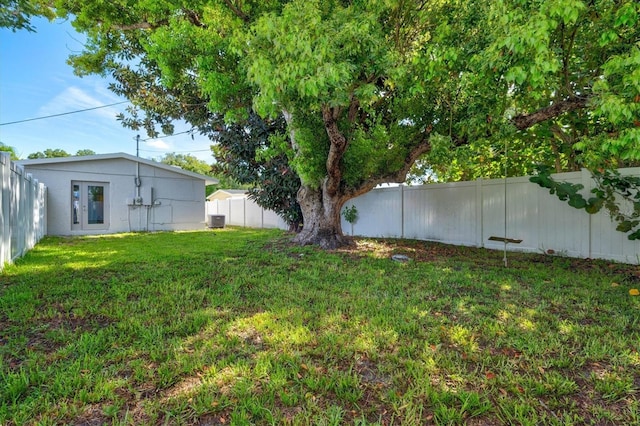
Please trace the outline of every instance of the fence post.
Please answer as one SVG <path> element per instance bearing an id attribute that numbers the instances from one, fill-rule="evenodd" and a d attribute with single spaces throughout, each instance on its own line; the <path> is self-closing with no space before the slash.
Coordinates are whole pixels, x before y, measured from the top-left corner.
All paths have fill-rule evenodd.
<path id="1" fill-rule="evenodd" d="M 405 205 L 404 200 L 405 202 L 405 198 L 404 184 L 401 184 L 400 187 L 401 206 L 400 210 L 401 230 L 401 238 L 405 238 L 405 218 L 404 220 L 405 214 Z"/>
<path id="2" fill-rule="evenodd" d="M 16 166 L 16 170 L 18 177 L 19 197 L 17 201 L 18 208 L 16 217 L 17 223 L 18 238 L 16 240 L 18 247 L 17 255 L 15 257 L 21 257 L 26 251 L 26 237 L 28 225 L 27 222 L 27 208 L 28 188 L 27 175 L 23 167 Z"/>
<path id="3" fill-rule="evenodd" d="M 588 237 L 586 243 L 583 243 L 581 249 L 582 255 L 587 258 L 591 258 L 593 248 L 592 243 L 593 225 L 592 214 L 588 214 Z M 586 198 L 590 194 L 595 185 L 595 183 L 588 169 L 582 168 L 581 171 L 581 182 L 584 188 Z"/>
<path id="4" fill-rule="evenodd" d="M 484 232 L 483 225 L 484 227 L 483 210 L 483 180 L 481 177 L 476 179 L 475 193 L 476 211 L 476 247 L 484 247 Z"/>
<path id="5" fill-rule="evenodd" d="M 9 235 L 9 219 L 8 206 L 10 202 L 10 195 L 8 189 L 10 178 L 10 155 L 5 152 L 0 152 L 0 180 L 1 184 L 0 191 L 0 270 L 3 269 L 4 264 L 10 259 L 10 250 L 9 246 L 10 242 Z"/>
<path id="6" fill-rule="evenodd" d="M 25 172 L 24 174 L 25 200 L 24 202 L 25 206 L 24 215 L 25 217 L 23 241 L 23 253 L 32 248 L 31 239 L 34 227 L 34 205 L 33 198 L 34 194 L 33 185 L 33 176 Z"/>

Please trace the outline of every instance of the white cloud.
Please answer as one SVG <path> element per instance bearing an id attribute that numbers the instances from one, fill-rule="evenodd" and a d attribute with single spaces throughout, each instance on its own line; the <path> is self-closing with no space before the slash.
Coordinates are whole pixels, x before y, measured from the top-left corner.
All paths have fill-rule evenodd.
<path id="1" fill-rule="evenodd" d="M 171 145 L 163 140 L 164 139 L 153 139 L 145 142 L 146 146 L 156 149 L 161 150 L 167 150 L 171 149 Z"/>
<path id="2" fill-rule="evenodd" d="M 114 103 L 114 98 L 104 100 L 100 99 L 93 93 L 76 86 L 69 86 L 40 108 L 39 115 L 50 115 L 68 113 L 102 106 Z M 115 106 L 77 113 L 83 115 L 82 118 L 85 119 L 89 116 L 96 118 L 107 119 L 112 123 L 116 121 L 116 116 L 120 110 Z M 99 97 L 103 98 L 104 93 Z"/>

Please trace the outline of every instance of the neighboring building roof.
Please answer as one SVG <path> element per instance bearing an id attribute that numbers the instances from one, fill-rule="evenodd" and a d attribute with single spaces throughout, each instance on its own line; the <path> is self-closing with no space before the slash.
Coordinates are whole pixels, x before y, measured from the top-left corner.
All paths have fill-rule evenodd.
<path id="1" fill-rule="evenodd" d="M 212 177 L 199 174 L 181 168 L 150 160 L 145 159 L 124 153 L 114 153 L 110 154 L 101 154 L 85 156 L 76 156 L 49 158 L 21 160 L 14 162 L 19 165 L 61 164 L 75 162 L 119 159 L 124 159 L 135 162 L 170 171 L 194 178 L 204 180 L 206 185 L 216 184 L 220 182 Z"/>
<path id="2" fill-rule="evenodd" d="M 247 196 L 248 192 L 247 190 L 229 189 L 220 189 L 211 194 L 207 198 L 207 200 L 219 199 L 236 198 L 242 198 Z"/>

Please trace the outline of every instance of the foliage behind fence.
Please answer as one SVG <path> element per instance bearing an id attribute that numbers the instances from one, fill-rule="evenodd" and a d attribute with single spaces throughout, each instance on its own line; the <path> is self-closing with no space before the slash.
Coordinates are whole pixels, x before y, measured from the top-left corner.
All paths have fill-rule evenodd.
<path id="1" fill-rule="evenodd" d="M 8 263 L 23 255 L 37 243 L 46 233 L 46 207 L 47 189 L 44 184 L 40 183 L 29 174 L 25 174 L 24 169 L 11 161 L 8 153 L 0 152 L 0 181 L 2 185 L 0 192 L 0 270 Z"/>

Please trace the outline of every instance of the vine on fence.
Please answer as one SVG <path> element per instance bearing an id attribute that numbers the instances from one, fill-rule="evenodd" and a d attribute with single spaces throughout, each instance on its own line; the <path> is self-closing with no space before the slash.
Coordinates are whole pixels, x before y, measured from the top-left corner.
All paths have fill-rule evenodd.
<path id="1" fill-rule="evenodd" d="M 630 176 L 622 176 L 618 171 L 602 169 L 591 172 L 596 185 L 590 192 L 594 195 L 587 199 L 579 192 L 584 189 L 584 185 L 556 181 L 551 176 L 552 168 L 540 164 L 536 168 L 536 174 L 530 178 L 530 181 L 550 190 L 550 194 L 555 194 L 560 200 L 565 201 L 571 206 L 578 209 L 584 209 L 590 214 L 594 214 L 605 208 L 609 213 L 612 219 L 618 223 L 616 230 L 625 233 L 629 233 L 628 240 L 640 240 L 640 177 Z"/>

